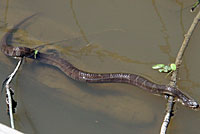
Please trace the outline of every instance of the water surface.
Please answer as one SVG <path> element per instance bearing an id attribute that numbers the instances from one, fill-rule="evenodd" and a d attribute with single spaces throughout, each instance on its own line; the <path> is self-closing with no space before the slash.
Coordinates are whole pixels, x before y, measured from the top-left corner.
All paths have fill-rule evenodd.
<path id="1" fill-rule="evenodd" d="M 122 1 L 118 0 L 56 0 L 40 0 L 24 1 L 20 0 L 14 1 L 0 1 L 0 38 L 12 26 L 24 18 L 34 13 L 40 14 L 23 25 L 14 35 L 12 42 L 15 45 L 19 45 L 33 47 L 46 43 L 57 42 L 52 45 L 48 45 L 40 51 L 48 53 L 53 53 L 67 59 L 73 64 L 81 69 L 92 72 L 126 72 L 139 74 L 158 83 L 167 84 L 170 78 L 165 78 L 165 74 L 161 74 L 151 69 L 152 65 L 158 63 L 169 63 L 174 62 L 176 55 L 181 44 L 185 33 L 190 26 L 196 13 L 191 14 L 188 7 L 196 1 L 180 0 L 173 1 L 155 0 L 149 1 L 133 0 L 135 1 L 126 0 Z M 163 97 L 155 96 L 133 86 L 122 84 L 87 84 L 74 81 L 67 77 L 60 71 L 54 67 L 35 62 L 30 60 L 26 60 L 22 68 L 11 85 L 15 90 L 15 97 L 18 102 L 17 112 L 15 115 L 15 121 L 17 129 L 27 133 L 68 133 L 75 134 L 79 133 L 86 134 L 90 133 L 97 134 L 119 134 L 123 133 L 130 134 L 152 134 L 159 133 L 160 127 L 164 116 L 166 101 Z M 178 86 L 199 101 L 200 96 L 199 62 L 194 60 L 199 58 L 199 25 L 194 33 L 186 52 L 184 56 L 184 60 L 180 70 Z M 169 133 L 183 134 L 199 132 L 198 125 L 200 122 L 200 113 L 184 107 L 178 102 L 175 109 L 175 115 L 172 123 L 169 128 Z M 6 77 L 13 69 L 17 61 L 10 59 L 0 52 L 0 81 L 3 81 Z M 9 120 L 6 112 L 5 97 L 1 97 L 1 102 L 0 121 L 5 124 L 9 125 Z"/>

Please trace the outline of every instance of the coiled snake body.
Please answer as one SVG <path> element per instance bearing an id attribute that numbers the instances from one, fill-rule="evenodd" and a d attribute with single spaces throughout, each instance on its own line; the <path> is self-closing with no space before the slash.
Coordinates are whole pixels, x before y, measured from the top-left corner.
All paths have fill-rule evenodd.
<path id="1" fill-rule="evenodd" d="M 133 85 L 145 90 L 151 93 L 158 95 L 169 95 L 173 96 L 184 105 L 189 107 L 195 109 L 199 107 L 199 104 L 193 99 L 178 89 L 167 85 L 160 85 L 150 81 L 143 77 L 139 75 L 127 73 L 93 73 L 84 71 L 77 68 L 70 63 L 68 61 L 57 56 L 47 54 L 39 52 L 35 55 L 36 50 L 31 48 L 25 47 L 16 47 L 9 45 L 8 44 L 8 37 L 11 36 L 12 32 L 18 27 L 26 21 L 34 16 L 35 16 L 35 14 L 33 15 L 28 17 L 16 25 L 5 34 L 2 39 L 0 43 L 1 45 L 1 51 L 6 55 L 12 57 L 24 57 L 33 59 L 46 64 L 52 65 L 58 68 L 62 71 L 69 77 L 75 80 L 91 83 L 124 83 Z"/>

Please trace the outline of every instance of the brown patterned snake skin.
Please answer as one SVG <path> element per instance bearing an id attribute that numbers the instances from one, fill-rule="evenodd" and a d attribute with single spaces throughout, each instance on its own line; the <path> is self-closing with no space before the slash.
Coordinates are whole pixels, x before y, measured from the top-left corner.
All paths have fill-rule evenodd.
<path id="1" fill-rule="evenodd" d="M 6 55 L 12 57 L 21 57 L 30 58 L 40 62 L 54 66 L 58 68 L 63 72 L 69 77 L 75 80 L 84 82 L 93 83 L 124 83 L 139 87 L 140 88 L 145 90 L 153 94 L 165 96 L 163 95 L 170 95 L 175 97 L 177 101 L 181 102 L 184 105 L 191 108 L 196 109 L 199 107 L 199 104 L 193 99 L 178 89 L 167 85 L 160 85 L 150 81 L 143 77 L 139 75 L 127 73 L 93 73 L 84 71 L 77 68 L 70 63 L 65 59 L 60 58 L 60 57 L 43 53 L 39 52 L 35 55 L 36 50 L 31 48 L 25 47 L 15 47 L 7 44 L 8 40 L 8 38 L 13 35 L 12 34 L 16 28 L 17 28 L 26 21 L 36 15 L 36 14 L 33 15 L 26 18 L 16 25 L 5 34 L 2 39 L 0 43 L 1 47 L 1 51 Z"/>

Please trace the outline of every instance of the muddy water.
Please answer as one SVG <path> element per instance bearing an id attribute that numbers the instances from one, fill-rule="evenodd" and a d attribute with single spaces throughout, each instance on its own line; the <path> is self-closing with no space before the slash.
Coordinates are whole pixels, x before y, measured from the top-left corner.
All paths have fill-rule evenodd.
<path id="1" fill-rule="evenodd" d="M 161 74 L 151 69 L 152 65 L 158 63 L 169 63 L 174 61 L 178 50 L 183 39 L 183 36 L 189 27 L 196 13 L 191 14 L 188 7 L 196 1 L 187 1 L 181 0 L 171 1 L 157 0 L 147 1 L 136 0 L 132 1 L 128 0 L 103 0 L 99 1 L 95 0 L 59 0 L 9 1 L 0 1 L 0 37 L 12 26 L 24 18 L 34 13 L 39 12 L 37 16 L 21 26 L 19 30 L 15 33 L 12 40 L 13 44 L 32 47 L 35 47 L 42 44 L 54 42 L 52 45 L 47 45 L 40 51 L 56 54 L 67 59 L 77 67 L 87 71 L 96 72 L 126 72 L 139 74 L 159 83 L 168 83 L 168 78 L 165 78 L 165 74 Z M 15 115 L 15 121 L 17 129 L 27 133 L 65 133 L 76 134 L 81 133 L 86 134 L 90 133 L 97 134 L 119 134 L 124 133 L 129 134 L 152 134 L 159 133 L 160 126 L 164 115 L 166 101 L 164 98 L 152 95 L 143 91 L 139 88 L 123 84 L 90 84 L 82 83 L 71 80 L 55 67 L 49 66 L 29 60 L 26 60 L 22 68 L 11 85 L 15 90 L 15 97 L 18 102 L 17 112 Z M 200 65 L 198 61 L 199 53 L 199 39 L 200 31 L 198 26 L 190 42 L 190 46 L 187 49 L 183 63 L 180 69 L 180 80 L 178 84 L 180 88 L 195 98 L 200 102 L 200 83 L 198 69 Z M 184 107 L 177 103 L 175 116 L 169 129 L 169 133 L 183 134 L 199 132 L 198 125 L 200 122 L 200 113 Z M 7 75 L 11 72 L 17 62 L 9 58 L 0 53 L 0 81 L 3 81 Z M 5 97 L 1 97 L 1 102 L 0 121 L 5 124 L 9 124 L 9 119 L 6 114 Z"/>

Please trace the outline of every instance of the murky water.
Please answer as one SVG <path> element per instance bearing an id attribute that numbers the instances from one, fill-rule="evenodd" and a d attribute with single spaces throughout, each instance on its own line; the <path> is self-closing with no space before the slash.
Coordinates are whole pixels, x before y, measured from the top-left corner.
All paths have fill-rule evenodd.
<path id="1" fill-rule="evenodd" d="M 12 42 L 18 45 L 33 47 L 46 43 L 55 42 L 51 45 L 47 45 L 41 51 L 58 54 L 83 70 L 94 72 L 126 72 L 139 74 L 159 83 L 168 83 L 168 78 L 165 78 L 165 74 L 161 74 L 151 69 L 152 65 L 158 63 L 169 63 L 174 61 L 178 50 L 183 40 L 183 36 L 188 29 L 196 13 L 190 13 L 187 7 L 194 3 L 194 0 L 189 1 L 183 0 L 170 1 L 162 0 L 143 1 L 139 0 L 83 0 L 38 0 L 26 1 L 18 0 L 16 1 L 0 0 L 0 38 L 12 26 L 24 18 L 34 13 L 40 13 L 36 17 L 25 23 L 20 28 L 14 35 Z M 164 98 L 152 95 L 136 87 L 123 84 L 89 84 L 77 82 L 72 80 L 67 77 L 60 71 L 54 67 L 28 60 L 26 60 L 22 68 L 11 85 L 15 90 L 15 97 L 18 102 L 17 112 L 15 115 L 15 121 L 17 129 L 27 133 L 65 133 L 76 134 L 80 133 L 85 134 L 119 134 L 123 133 L 130 134 L 152 134 L 159 133 L 165 110 L 166 101 Z M 185 54 L 183 63 L 180 69 L 180 80 L 178 84 L 181 89 L 200 101 L 200 83 L 198 70 L 200 65 L 198 61 L 199 53 L 199 44 L 200 26 L 198 26 L 192 38 Z M 184 107 L 177 102 L 175 116 L 169 128 L 169 133 L 183 134 L 194 133 L 199 133 L 200 113 Z M 9 58 L 0 53 L 0 81 L 3 81 L 6 77 L 14 68 L 16 61 Z M 0 122 L 9 125 L 9 119 L 6 113 L 5 99 L 4 94 L 1 98 Z"/>

